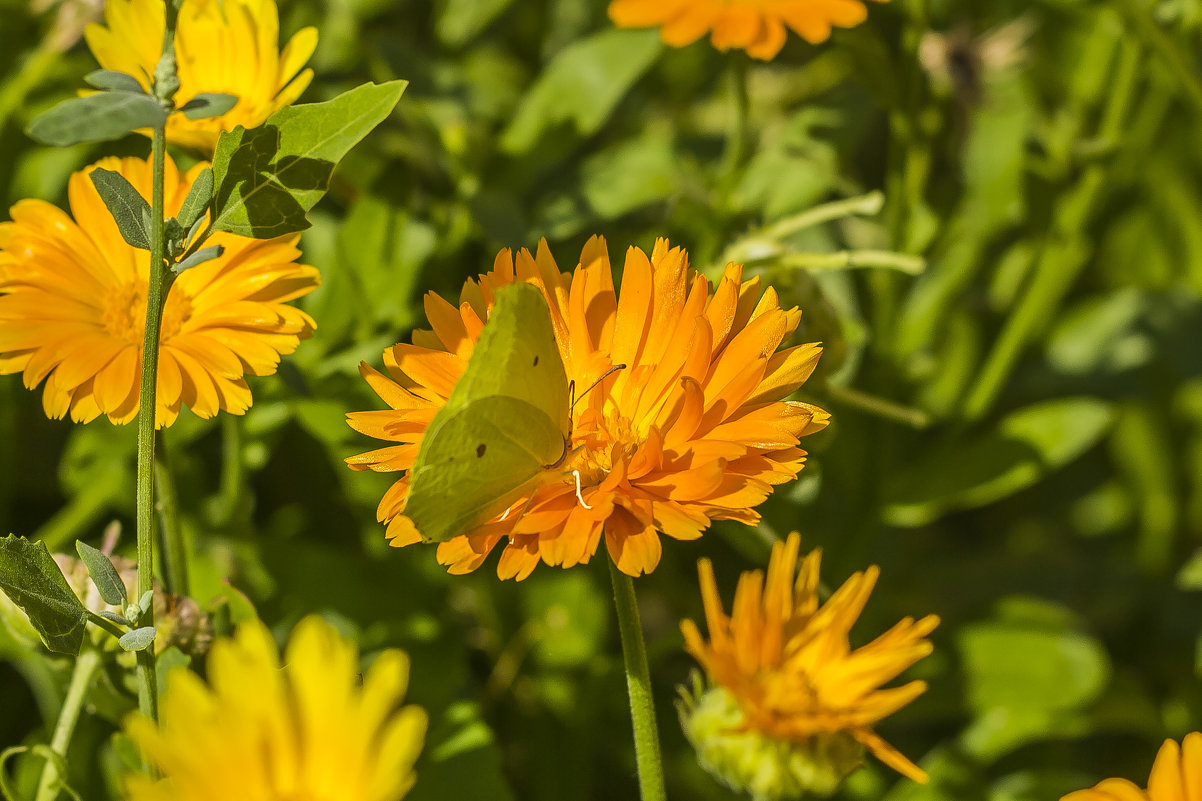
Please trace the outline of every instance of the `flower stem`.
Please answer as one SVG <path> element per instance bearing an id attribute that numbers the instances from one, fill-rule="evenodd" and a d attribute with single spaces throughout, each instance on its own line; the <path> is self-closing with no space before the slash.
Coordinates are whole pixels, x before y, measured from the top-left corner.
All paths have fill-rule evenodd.
<path id="1" fill-rule="evenodd" d="M 189 595 L 188 557 L 189 551 L 179 518 L 178 503 L 163 431 L 157 431 L 155 474 L 157 489 L 157 505 L 162 540 L 165 581 L 167 591 L 174 595 Z"/>
<path id="2" fill-rule="evenodd" d="M 66 695 L 57 720 L 49 747 L 57 754 L 65 758 L 67 748 L 72 736 L 81 711 L 82 705 L 94 674 L 101 662 L 99 650 L 89 647 L 81 651 L 76 660 Z M 58 764 L 52 759 L 46 761 L 42 771 L 34 801 L 52 801 L 58 794 L 55 786 L 59 778 Z"/>
<path id="3" fill-rule="evenodd" d="M 720 178 L 724 202 L 729 208 L 732 195 L 737 184 L 748 148 L 748 119 L 749 113 L 748 68 L 747 59 L 739 53 L 732 53 L 728 61 L 732 102 L 731 120 L 723 154 Z"/>
<path id="4" fill-rule="evenodd" d="M 645 646 L 632 578 L 619 570 L 613 560 L 608 559 L 613 586 L 632 716 L 638 777 L 642 801 L 665 801 L 666 797 L 661 756 Z"/>
<path id="5" fill-rule="evenodd" d="M 151 249 L 138 421 L 137 503 L 136 512 L 138 581 L 136 594 L 139 598 L 153 589 L 155 508 L 154 502 L 156 397 L 158 356 L 162 311 L 169 286 L 171 273 L 164 264 L 164 200 L 165 132 L 161 125 L 154 129 L 152 145 L 153 172 Z M 146 717 L 157 722 L 157 699 L 154 654 L 153 649 L 145 649 L 137 653 L 139 685 L 139 710 Z M 146 610 L 140 624 L 146 626 L 154 626 L 153 607 Z"/>

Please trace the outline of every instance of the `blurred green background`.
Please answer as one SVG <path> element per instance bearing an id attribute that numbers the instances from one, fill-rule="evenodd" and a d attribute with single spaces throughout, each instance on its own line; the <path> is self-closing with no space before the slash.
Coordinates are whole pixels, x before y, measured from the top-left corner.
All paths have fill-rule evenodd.
<path id="1" fill-rule="evenodd" d="M 864 643 L 905 615 L 940 614 L 935 653 L 906 675 L 928 679 L 931 690 L 879 730 L 932 775 L 922 788 L 871 762 L 839 791 L 840 799 L 1047 799 L 1114 775 L 1144 783 L 1159 741 L 1202 727 L 1202 602 L 1202 151 L 1199 147 L 1201 0 L 901 0 L 871 5 L 869 22 L 814 48 L 794 37 L 769 65 L 698 45 L 666 49 L 653 31 L 615 31 L 600 0 L 282 0 L 282 33 L 317 25 L 316 80 L 301 100 L 322 100 L 367 80 L 409 79 L 397 112 L 346 159 L 303 239 L 304 260 L 321 268 L 324 286 L 301 303 L 320 327 L 274 377 L 253 380 L 254 405 L 245 417 L 199 421 L 187 412 L 166 434 L 185 526 L 198 548 L 193 581 L 202 604 L 236 586 L 281 637 L 304 613 L 322 612 L 358 638 L 365 653 L 400 645 L 413 656 L 412 699 L 431 711 L 431 730 L 411 799 L 612 799 L 636 797 L 629 716 L 604 555 L 570 572 L 542 566 L 522 584 L 495 580 L 495 557 L 471 577 L 447 577 L 430 548 L 389 549 L 374 509 L 390 478 L 347 471 L 341 459 L 375 446 L 346 427 L 343 413 L 381 406 L 355 369 L 422 324 L 421 296 L 430 289 L 454 297 L 465 277 L 487 270 L 500 247 L 533 247 L 546 236 L 562 269 L 570 269 L 589 234 L 605 234 L 612 258 L 664 235 L 709 270 L 734 249 L 805 314 L 799 340 L 824 340 L 827 355 L 801 396 L 833 412 L 831 428 L 803 443 L 812 455 L 801 479 L 767 501 L 759 530 L 719 523 L 698 543 L 667 543 L 660 568 L 639 582 L 671 798 L 732 798 L 697 766 L 671 705 L 693 662 L 681 649 L 678 620 L 701 615 L 694 562 L 712 557 L 728 604 L 739 571 L 765 565 L 770 542 L 794 529 L 824 551 L 827 586 L 874 562 L 884 574 L 855 634 Z M 12 375 L 0 380 L 0 532 L 36 537 L 65 552 L 115 519 L 127 524 L 121 552 L 132 552 L 134 429 L 45 420 L 39 397 Z M 0 210 L 27 196 L 63 203 L 67 175 L 106 153 L 146 154 L 144 138 L 55 150 L 37 146 L 22 133 L 30 118 L 75 91 L 95 62 L 79 42 L 59 54 L 58 9 L 0 0 Z M 69 666 L 0 632 L 0 746 L 47 741 Z M 134 704 L 116 670 L 97 683 L 70 754 L 70 781 L 86 800 L 112 797 L 122 749 L 114 725 Z M 879 213 L 851 215 L 783 235 L 771 226 L 817 205 L 879 191 L 887 198 Z M 925 258 L 921 275 L 886 269 L 812 269 L 868 249 Z M 748 88 L 744 147 L 731 147 L 742 72 Z M 30 794 L 37 766 L 27 759 L 17 777 Z"/>

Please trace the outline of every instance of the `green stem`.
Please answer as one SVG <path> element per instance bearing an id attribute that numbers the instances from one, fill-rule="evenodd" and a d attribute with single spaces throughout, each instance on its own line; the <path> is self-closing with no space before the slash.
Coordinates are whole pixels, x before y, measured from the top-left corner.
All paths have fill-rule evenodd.
<path id="1" fill-rule="evenodd" d="M 631 578 L 619 570 L 612 559 L 608 559 L 623 650 L 624 662 L 633 724 L 637 769 L 642 801 L 665 801 L 666 797 L 661 756 L 645 646 L 633 582 Z"/>
<path id="2" fill-rule="evenodd" d="M 905 406 L 850 387 L 827 383 L 824 388 L 831 400 L 851 406 L 883 418 L 899 422 L 917 429 L 929 428 L 931 422 L 930 416 L 921 410 Z"/>
<path id="3" fill-rule="evenodd" d="M 1202 111 L 1202 81 L 1191 65 L 1192 56 L 1187 56 L 1178 45 L 1163 29 L 1157 22 L 1147 4 L 1138 0 L 1119 0 L 1125 15 L 1133 22 L 1137 32 L 1143 40 L 1161 59 L 1179 82 L 1187 98 L 1197 110 Z"/>
<path id="4" fill-rule="evenodd" d="M 152 147 L 153 175 L 151 249 L 138 421 L 137 507 L 136 511 L 138 579 L 137 584 L 137 598 L 153 589 L 155 507 L 154 505 L 156 396 L 158 357 L 162 312 L 172 273 L 164 265 L 164 200 L 165 132 L 163 126 L 154 128 Z M 139 684 L 139 709 L 144 716 L 157 721 L 157 687 L 153 649 L 146 649 L 137 653 Z M 152 607 L 140 623 L 146 626 L 154 626 Z"/>
<path id="5" fill-rule="evenodd" d="M 189 551 L 180 521 L 177 497 L 163 430 L 155 433 L 157 440 L 155 466 L 155 474 L 157 489 L 157 505 L 163 550 L 164 571 L 167 591 L 172 594 L 184 596 L 190 594 L 187 558 Z"/>
<path id="6" fill-rule="evenodd" d="M 91 622 L 114 636 L 115 638 L 119 639 L 127 632 L 115 623 L 90 610 L 86 610 L 87 617 Z"/>
<path id="7" fill-rule="evenodd" d="M 732 53 L 729 58 L 732 105 L 730 126 L 723 153 L 720 178 L 724 204 L 730 207 L 730 199 L 738 180 L 748 147 L 748 133 L 749 97 L 747 81 L 748 69 L 747 58 L 740 53 Z"/>
<path id="8" fill-rule="evenodd" d="M 1006 321 L 963 408 L 964 417 L 969 420 L 981 419 L 994 404 L 1029 341 L 1052 319 L 1080 271 L 1088 262 L 1089 248 L 1082 234 L 1105 188 L 1106 167 L 1095 163 L 1085 169 L 1077 185 L 1058 202 L 1049 238 L 1034 268 L 1034 276 L 1026 292 Z M 1114 79 L 1107 84 L 1108 104 L 1098 131 L 1098 139 L 1116 139 L 1120 137 L 1139 82 L 1142 55 L 1138 46 L 1122 45 Z"/>
<path id="9" fill-rule="evenodd" d="M 85 698 L 95 672 L 101 663 L 100 651 L 89 647 L 80 652 L 76 660 L 66 695 L 50 743 L 50 748 L 57 754 L 65 758 L 67 749 L 73 734 Z M 58 796 L 56 785 L 60 777 L 57 764 L 54 760 L 47 760 L 43 768 L 34 801 L 51 801 Z"/>
<path id="10" fill-rule="evenodd" d="M 882 250 L 853 250 L 828 253 L 801 253 L 782 256 L 779 260 L 780 265 L 816 272 L 830 270 L 854 268 L 881 268 L 893 270 L 912 275 L 921 274 L 926 268 L 926 261 L 922 257 Z"/>
<path id="11" fill-rule="evenodd" d="M 232 522 L 238 509 L 243 487 L 244 475 L 242 457 L 242 439 L 240 427 L 241 418 L 233 415 L 222 415 L 222 469 L 218 493 L 219 503 L 218 520 L 221 525 L 227 525 Z"/>

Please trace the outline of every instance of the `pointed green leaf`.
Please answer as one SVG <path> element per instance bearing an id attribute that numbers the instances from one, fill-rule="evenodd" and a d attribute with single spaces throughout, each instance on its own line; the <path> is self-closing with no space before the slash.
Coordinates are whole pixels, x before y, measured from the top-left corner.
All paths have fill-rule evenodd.
<path id="1" fill-rule="evenodd" d="M 116 624 L 127 628 L 132 626 L 133 624 L 123 615 L 106 610 L 99 611 L 100 616 Z"/>
<path id="2" fill-rule="evenodd" d="M 176 265 L 173 269 L 176 274 L 181 273 L 186 270 L 213 259 L 220 258 L 224 252 L 224 246 L 220 245 L 213 245 L 199 250 L 188 256 Z"/>
<path id="3" fill-rule="evenodd" d="M 596 132 L 639 77 L 650 68 L 663 49 L 656 31 L 636 30 L 606 30 L 566 46 L 552 59 L 512 116 L 510 124 L 501 136 L 501 148 L 508 152 L 527 152 L 536 145 L 544 131 L 558 123 L 571 122 L 580 136 L 588 136 Z"/>
<path id="4" fill-rule="evenodd" d="M 118 642 L 121 648 L 126 651 L 134 652 L 143 650 L 149 647 L 153 642 L 156 636 L 156 629 L 152 626 L 134 629 L 121 637 Z"/>
<path id="5" fill-rule="evenodd" d="M 91 86 L 100 90 L 146 94 L 145 90 L 134 76 L 124 73 L 110 70 L 100 69 L 92 72 L 84 76 L 84 81 Z"/>
<path id="6" fill-rule="evenodd" d="M 238 96 L 222 93 L 199 93 L 177 110 L 183 112 L 188 119 L 196 120 L 220 116 L 233 108 L 239 100 Z"/>
<path id="7" fill-rule="evenodd" d="M 249 130 L 240 127 L 220 135 L 212 165 L 217 188 L 214 209 L 213 229 L 258 238 L 271 238 L 308 228 L 306 213 L 325 194 L 333 168 L 348 151 L 391 113 L 408 83 L 400 80 L 380 85 L 365 84 L 323 103 L 287 106 L 274 113 L 262 126 Z"/>
<path id="8" fill-rule="evenodd" d="M 212 201 L 214 185 L 213 173 L 211 167 L 206 167 L 196 177 L 189 192 L 184 201 L 176 218 L 179 224 L 185 231 L 189 231 L 203 216 Z"/>
<path id="9" fill-rule="evenodd" d="M 45 145 L 64 146 L 85 142 L 96 142 L 116 139 L 133 130 L 165 124 L 166 112 L 157 100 L 147 95 L 128 92 L 102 92 L 95 94 L 66 100 L 34 119 L 28 129 L 28 135 Z"/>
<path id="10" fill-rule="evenodd" d="M 81 540 L 77 540 L 76 545 L 77 552 L 87 568 L 91 579 L 95 585 L 101 597 L 107 604 L 121 606 L 127 602 L 127 592 L 118 572 L 108 556 L 99 550 Z"/>
<path id="11" fill-rule="evenodd" d="M 150 249 L 150 234 L 145 222 L 151 218 L 151 207 L 126 178 L 117 172 L 97 167 L 88 174 L 101 198 L 112 215 L 125 242 L 135 248 Z"/>
<path id="12" fill-rule="evenodd" d="M 60 653 L 77 654 L 82 644 L 87 618 L 86 610 L 71 589 L 58 566 L 43 544 L 11 535 L 0 540 L 0 587 L 16 605 L 22 609 L 49 649 Z"/>

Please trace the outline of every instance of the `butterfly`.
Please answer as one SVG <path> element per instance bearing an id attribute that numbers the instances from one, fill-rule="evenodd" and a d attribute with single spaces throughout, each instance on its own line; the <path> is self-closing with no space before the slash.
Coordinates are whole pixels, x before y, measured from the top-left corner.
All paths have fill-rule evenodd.
<path id="1" fill-rule="evenodd" d="M 412 522 L 425 542 L 443 542 L 478 526 L 499 515 L 537 484 L 543 472 L 560 466 L 570 451 L 572 390 L 555 340 L 549 309 L 541 290 L 530 284 L 521 282 L 496 289 L 494 307 L 472 352 L 466 370 L 427 429 L 414 464 L 409 473 L 409 489 L 402 514 Z"/>

